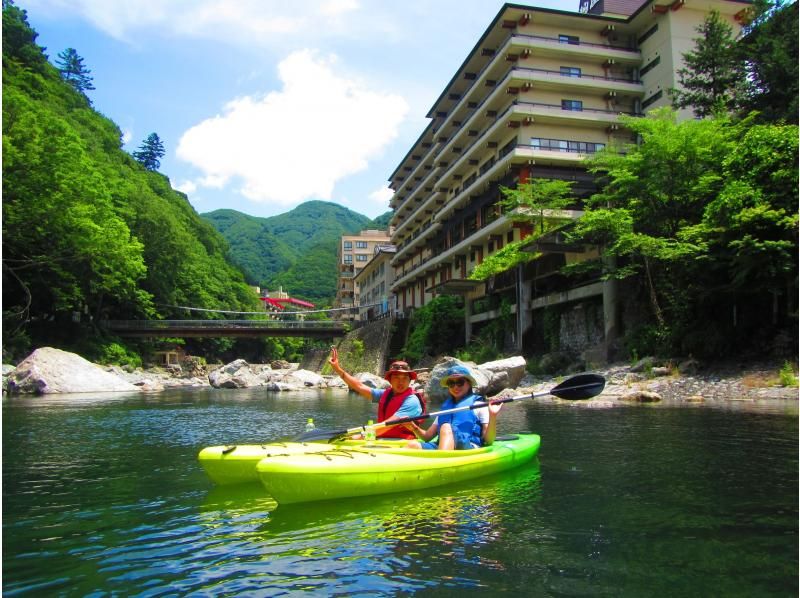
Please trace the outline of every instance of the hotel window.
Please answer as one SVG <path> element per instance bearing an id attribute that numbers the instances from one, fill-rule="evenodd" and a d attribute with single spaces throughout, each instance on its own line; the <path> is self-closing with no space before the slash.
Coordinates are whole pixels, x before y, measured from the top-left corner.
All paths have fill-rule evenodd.
<path id="1" fill-rule="evenodd" d="M 581 69 L 577 67 L 560 66 L 560 73 L 562 76 L 573 77 L 581 77 Z"/>
<path id="2" fill-rule="evenodd" d="M 364 262 L 368 261 L 368 256 L 365 254 L 356 254 L 356 261 L 360 262 Z"/>
<path id="3" fill-rule="evenodd" d="M 353 262 L 353 256 L 351 255 L 345 255 L 344 258 L 344 263 L 347 264 L 352 264 Z"/>
<path id="4" fill-rule="evenodd" d="M 577 111 L 583 111 L 583 105 L 582 101 L 574 100 L 562 99 L 561 104 L 562 110 Z"/>
<path id="5" fill-rule="evenodd" d="M 642 110 L 648 107 L 652 104 L 660 99 L 663 95 L 663 91 L 659 89 L 659 91 L 652 95 L 648 98 L 642 102 Z"/>
<path id="6" fill-rule="evenodd" d="M 352 242 L 350 241 L 344 241 L 343 244 L 345 250 L 352 250 Z"/>
<path id="7" fill-rule="evenodd" d="M 578 36 L 574 36 L 562 34 L 561 33 L 558 37 L 559 43 L 576 45 L 580 43 Z"/>
<path id="8" fill-rule="evenodd" d="M 368 248 L 368 242 L 366 241 L 356 241 L 356 248 L 358 248 L 363 249 Z"/>
<path id="9" fill-rule="evenodd" d="M 651 70 L 660 63 L 660 57 L 656 57 L 656 58 L 641 69 L 639 73 L 640 77 L 645 75 L 645 74 Z"/>
<path id="10" fill-rule="evenodd" d="M 640 37 L 639 37 L 637 41 L 637 45 L 641 45 L 644 41 L 654 34 L 658 29 L 658 24 L 654 25 Z"/>

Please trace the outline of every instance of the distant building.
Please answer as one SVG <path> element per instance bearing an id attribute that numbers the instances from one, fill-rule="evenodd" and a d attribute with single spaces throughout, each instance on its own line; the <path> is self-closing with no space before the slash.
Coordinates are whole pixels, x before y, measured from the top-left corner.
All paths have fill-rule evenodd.
<path id="1" fill-rule="evenodd" d="M 346 235 L 341 237 L 337 255 L 339 267 L 339 273 L 334 307 L 338 310 L 333 313 L 336 319 L 355 320 L 359 303 L 358 290 L 354 283 L 356 275 L 365 267 L 375 253 L 375 247 L 390 244 L 390 231 L 370 230 L 365 230 L 356 235 Z"/>
<path id="2" fill-rule="evenodd" d="M 372 320 L 385 315 L 390 315 L 395 309 L 395 297 L 389 292 L 393 281 L 393 271 L 389 262 L 396 252 L 396 248 L 391 244 L 375 246 L 372 258 L 366 265 L 354 278 L 355 287 L 358 291 L 359 303 L 358 319 L 364 321 Z"/>
<path id="3" fill-rule="evenodd" d="M 606 348 L 618 330 L 615 286 L 600 280 L 566 280 L 557 273 L 564 264 L 588 258 L 592 248 L 566 246 L 557 234 L 531 248 L 543 255 L 529 265 L 482 282 L 467 279 L 475 267 L 509 243 L 527 238 L 533 232 L 530 226 L 514 223 L 499 210 L 500 186 L 513 187 L 532 178 L 560 179 L 574 182 L 575 201 L 568 215 L 579 216 L 583 199 L 596 190 L 593 178 L 582 165 L 583 159 L 613 142 L 632 142 L 632 135 L 620 125 L 620 115 L 643 115 L 649 110 L 670 104 L 667 90 L 678 85 L 676 71 L 683 66 L 682 55 L 693 49 L 698 27 L 713 9 L 738 30 L 738 22 L 751 2 L 728 0 L 580 0 L 579 13 L 505 3 L 439 95 L 427 115 L 431 121 L 390 176 L 393 233 L 390 239 L 398 250 L 391 261 L 395 278 L 392 288 L 402 312 L 409 312 L 444 294 L 464 296 L 466 339 L 498 315 L 495 298 L 510 302 L 517 324 L 508 332 L 512 347 L 529 350 L 536 344 L 534 324 L 546 308 L 559 305 L 576 326 L 599 313 L 598 333 L 584 342 Z M 693 118 L 688 108 L 679 116 Z"/>

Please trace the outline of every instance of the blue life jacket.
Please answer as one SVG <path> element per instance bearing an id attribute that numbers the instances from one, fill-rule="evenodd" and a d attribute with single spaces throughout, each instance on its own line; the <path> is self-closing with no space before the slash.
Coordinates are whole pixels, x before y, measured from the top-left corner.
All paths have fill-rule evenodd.
<path id="1" fill-rule="evenodd" d="M 441 415 L 437 416 L 439 428 L 445 423 L 449 423 L 453 429 L 454 436 L 460 433 L 468 437 L 470 442 L 479 447 L 482 446 L 481 425 L 473 410 L 466 410 L 453 413 Z M 484 400 L 482 396 L 473 393 L 466 396 L 456 403 L 452 397 L 448 397 L 442 405 L 442 410 L 468 406 Z"/>

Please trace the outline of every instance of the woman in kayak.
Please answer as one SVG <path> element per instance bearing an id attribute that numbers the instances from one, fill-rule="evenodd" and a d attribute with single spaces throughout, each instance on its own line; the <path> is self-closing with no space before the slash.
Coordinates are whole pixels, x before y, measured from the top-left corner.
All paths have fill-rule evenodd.
<path id="1" fill-rule="evenodd" d="M 383 422 L 405 417 L 414 417 L 422 415 L 425 409 L 425 402 L 410 386 L 412 380 L 417 380 L 417 375 L 405 361 L 395 361 L 390 366 L 384 377 L 392 386 L 388 389 L 375 389 L 371 388 L 344 370 L 339 363 L 337 349 L 332 346 L 329 362 L 333 369 L 351 389 L 366 399 L 378 404 L 378 421 Z M 409 439 L 414 438 L 413 433 L 399 425 L 378 431 L 377 436 L 381 438 Z"/>
<path id="2" fill-rule="evenodd" d="M 491 445 L 494 441 L 496 429 L 496 418 L 503 404 L 496 404 L 473 410 L 466 410 L 438 416 L 426 431 L 412 421 L 405 426 L 414 433 L 417 439 L 409 441 L 407 447 L 412 448 L 449 450 L 463 450 Z M 475 380 L 465 366 L 451 366 L 441 380 L 441 386 L 447 387 L 450 395 L 442 406 L 442 410 L 469 406 L 478 401 L 483 401 L 484 397 L 474 393 Z M 438 434 L 438 440 L 431 440 Z"/>

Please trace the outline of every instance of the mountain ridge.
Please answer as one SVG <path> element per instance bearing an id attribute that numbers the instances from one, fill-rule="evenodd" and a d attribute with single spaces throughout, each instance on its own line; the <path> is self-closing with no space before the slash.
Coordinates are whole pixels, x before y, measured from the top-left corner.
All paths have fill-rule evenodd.
<path id="1" fill-rule="evenodd" d="M 268 217 L 253 216 L 236 210 L 226 208 L 200 214 L 225 238 L 229 245 L 229 258 L 244 272 L 248 283 L 274 290 L 281 287 L 293 296 L 324 305 L 332 305 L 335 295 L 338 275 L 337 250 L 340 237 L 368 229 L 386 230 L 391 211 L 373 219 L 334 203 L 320 200 L 309 200 L 284 213 Z"/>

